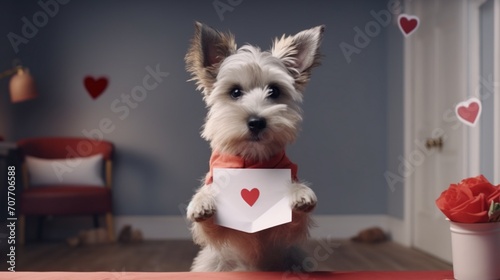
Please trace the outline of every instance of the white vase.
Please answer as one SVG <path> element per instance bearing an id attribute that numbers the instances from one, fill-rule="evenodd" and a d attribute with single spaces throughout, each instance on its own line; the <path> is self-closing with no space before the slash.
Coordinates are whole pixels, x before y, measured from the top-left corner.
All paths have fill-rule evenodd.
<path id="1" fill-rule="evenodd" d="M 458 223 L 450 221 L 450 225 L 452 244 L 452 253 L 454 278 L 458 280 L 496 280 L 500 279 L 500 222 L 490 223 Z"/>

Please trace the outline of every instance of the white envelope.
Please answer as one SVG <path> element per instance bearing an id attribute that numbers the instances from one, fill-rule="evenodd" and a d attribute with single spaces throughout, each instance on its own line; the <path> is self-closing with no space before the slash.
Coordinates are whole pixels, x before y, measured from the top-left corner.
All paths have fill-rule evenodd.
<path id="1" fill-rule="evenodd" d="M 291 182 L 291 173 L 290 169 L 245 169 L 223 168 L 214 168 L 213 173 L 213 182 L 211 187 L 215 188 L 217 192 L 216 198 L 216 205 L 215 224 L 249 233 L 257 232 L 269 228 L 286 223 L 291 222 L 292 218 L 292 212 L 289 197 Z"/>

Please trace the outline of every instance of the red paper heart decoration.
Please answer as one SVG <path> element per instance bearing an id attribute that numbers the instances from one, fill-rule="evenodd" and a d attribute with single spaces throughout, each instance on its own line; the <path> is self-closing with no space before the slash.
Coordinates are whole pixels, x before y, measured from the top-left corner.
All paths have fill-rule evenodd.
<path id="1" fill-rule="evenodd" d="M 479 99 L 475 98 L 470 98 L 469 100 L 462 102 L 461 102 L 456 106 L 455 110 L 456 114 L 460 121 L 461 121 L 466 124 L 474 127 L 479 119 L 482 109 L 481 101 Z"/>
<path id="2" fill-rule="evenodd" d="M 252 207 L 260 196 L 260 191 L 256 188 L 251 189 L 253 190 L 243 189 L 241 191 L 241 196 L 243 199 L 248 205 Z"/>
<path id="3" fill-rule="evenodd" d="M 405 14 L 401 14 L 398 18 L 398 23 L 401 30 L 403 34 L 407 37 L 411 35 L 412 33 L 416 31 L 419 25 L 419 19 L 418 17 Z"/>
<path id="4" fill-rule="evenodd" d="M 86 76 L 84 79 L 84 85 L 86 89 L 90 96 L 94 99 L 98 98 L 104 91 L 106 88 L 108 84 L 108 79 L 105 77 L 101 77 L 97 79 L 94 79 L 96 78 L 90 76 Z"/>

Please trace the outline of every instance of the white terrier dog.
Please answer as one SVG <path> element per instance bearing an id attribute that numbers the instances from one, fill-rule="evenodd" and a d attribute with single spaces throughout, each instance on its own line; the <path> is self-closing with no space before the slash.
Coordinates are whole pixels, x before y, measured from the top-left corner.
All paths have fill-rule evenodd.
<path id="1" fill-rule="evenodd" d="M 300 105 L 302 101 L 304 88 L 309 80 L 312 68 L 319 64 L 319 47 L 325 26 L 320 26 L 300 32 L 294 36 L 285 36 L 275 39 L 271 51 L 262 51 L 257 47 L 246 45 L 238 49 L 232 34 L 219 32 L 201 23 L 196 23 L 194 38 L 185 59 L 187 67 L 203 96 L 209 111 L 202 132 L 202 137 L 210 142 L 213 153 L 210 161 L 211 165 L 204 184 L 193 197 L 187 208 L 187 218 L 193 222 L 192 231 L 194 241 L 202 247 L 192 266 L 192 271 L 281 271 L 291 269 L 297 270 L 303 260 L 297 254 L 296 246 L 308 237 L 310 222 L 308 213 L 315 207 L 317 199 L 314 193 L 305 183 L 298 181 L 296 174 L 297 168 L 285 155 L 285 146 L 295 140 L 302 120 Z M 215 199 L 216 191 L 211 185 L 213 167 L 240 168 L 290 168 L 292 172 L 292 182 L 290 188 L 290 198 L 292 210 L 292 222 L 251 234 L 215 225 L 213 216 L 216 210 Z"/>

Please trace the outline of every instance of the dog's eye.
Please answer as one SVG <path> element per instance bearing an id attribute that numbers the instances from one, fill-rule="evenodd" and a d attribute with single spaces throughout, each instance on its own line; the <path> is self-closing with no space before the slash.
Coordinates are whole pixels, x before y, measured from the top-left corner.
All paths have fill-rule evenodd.
<path id="1" fill-rule="evenodd" d="M 281 94 L 280 89 L 276 86 L 269 86 L 268 89 L 267 94 L 268 94 L 267 96 L 272 99 L 277 99 L 280 95 Z"/>
<path id="2" fill-rule="evenodd" d="M 243 94 L 242 90 L 240 88 L 236 87 L 232 89 L 231 88 L 230 95 L 233 99 L 237 99 L 241 97 Z"/>

